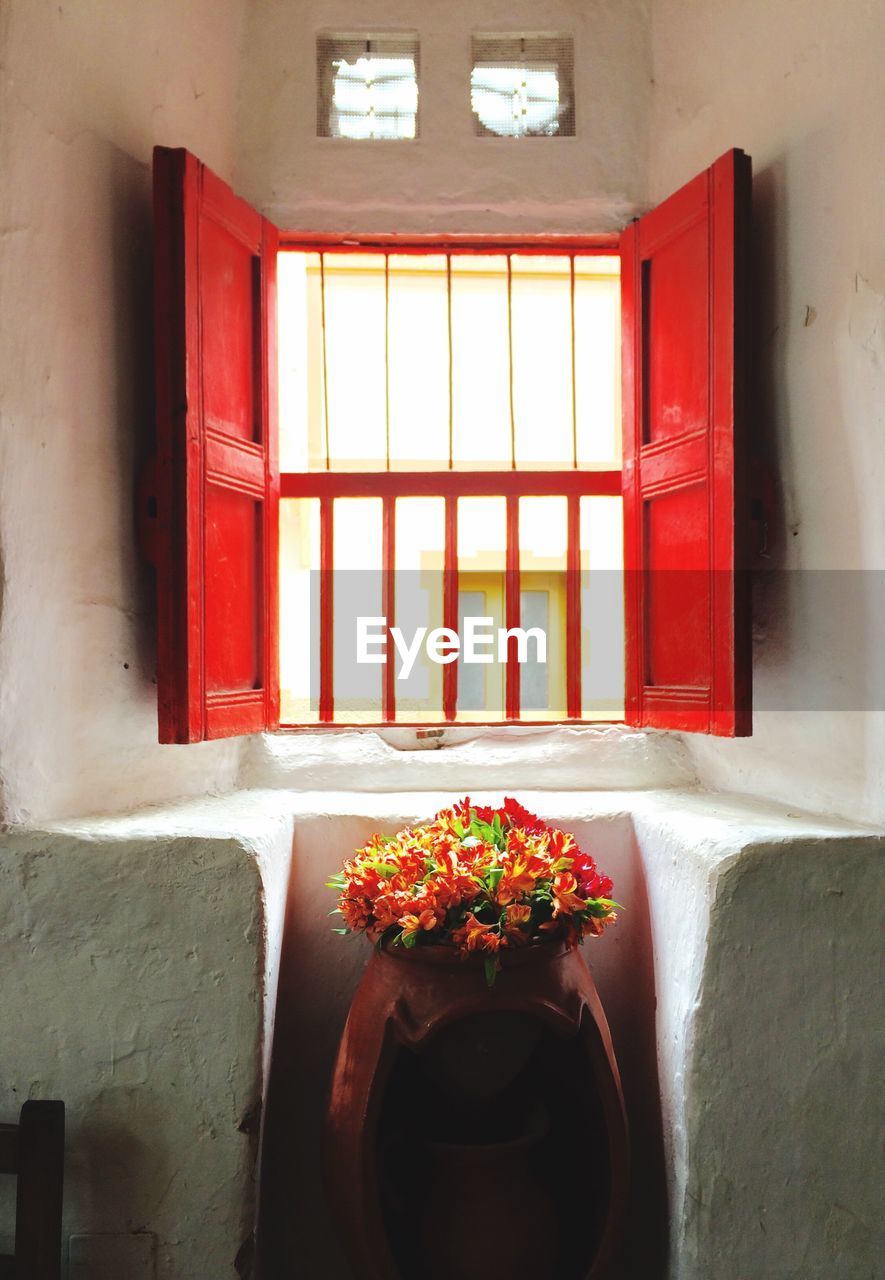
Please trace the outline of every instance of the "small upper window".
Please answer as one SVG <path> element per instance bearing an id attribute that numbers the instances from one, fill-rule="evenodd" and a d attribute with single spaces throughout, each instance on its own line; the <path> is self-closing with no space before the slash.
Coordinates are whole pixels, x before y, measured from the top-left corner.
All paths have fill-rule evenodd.
<path id="1" fill-rule="evenodd" d="M 318 86 L 317 131 L 319 136 L 369 140 L 391 140 L 414 139 L 418 134 L 418 40 L 414 35 L 322 34 L 317 41 Z"/>
<path id="2" fill-rule="evenodd" d="M 542 35 L 478 35 L 473 38 L 473 64 L 471 76 L 471 101 L 475 133 L 480 136 L 519 137 L 570 136 L 575 135 L 575 113 L 573 79 L 573 42 L 570 37 Z"/>

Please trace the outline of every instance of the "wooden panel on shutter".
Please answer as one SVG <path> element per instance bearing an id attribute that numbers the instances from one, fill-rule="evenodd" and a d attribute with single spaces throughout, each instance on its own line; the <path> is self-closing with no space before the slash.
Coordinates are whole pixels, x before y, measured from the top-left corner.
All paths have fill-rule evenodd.
<path id="1" fill-rule="evenodd" d="M 747 286 L 751 174 L 750 157 L 734 149 L 622 234 L 622 274 L 625 567 L 626 571 L 627 719 L 632 725 L 734 736 L 751 733 L 751 671 L 749 590 L 746 542 L 750 515 L 746 489 L 748 377 Z"/>
<path id="2" fill-rule="evenodd" d="M 157 452 L 142 499 L 149 552 L 157 570 L 159 736 L 161 742 L 192 742 L 277 728 L 279 721 L 278 610 L 278 519 L 279 485 L 276 407 L 276 229 L 192 155 L 181 149 L 157 148 L 154 153 L 155 313 L 157 400 Z"/>

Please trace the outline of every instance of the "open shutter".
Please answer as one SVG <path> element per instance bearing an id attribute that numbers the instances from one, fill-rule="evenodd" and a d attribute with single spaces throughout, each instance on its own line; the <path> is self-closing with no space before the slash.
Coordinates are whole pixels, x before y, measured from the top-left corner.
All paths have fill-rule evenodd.
<path id="1" fill-rule="evenodd" d="M 735 736 L 751 732 L 751 671 L 749 590 L 745 546 L 750 514 L 746 491 L 748 343 L 746 312 L 751 169 L 749 157 L 734 149 L 622 234 L 622 264 L 625 575 L 627 662 L 626 719 L 632 725 Z"/>
<path id="2" fill-rule="evenodd" d="M 161 742 L 192 742 L 276 728 L 279 722 L 278 609 L 278 519 L 279 485 L 276 409 L 276 229 L 187 151 L 156 148 L 154 155 L 155 278 L 155 334 L 157 390 L 157 452 L 144 500 L 149 554 L 157 570 L 159 736 Z"/>

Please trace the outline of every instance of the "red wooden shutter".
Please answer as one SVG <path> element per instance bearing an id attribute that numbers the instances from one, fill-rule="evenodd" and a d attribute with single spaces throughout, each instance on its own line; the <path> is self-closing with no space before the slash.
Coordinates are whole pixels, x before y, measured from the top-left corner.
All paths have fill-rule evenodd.
<path id="1" fill-rule="evenodd" d="M 749 157 L 735 149 L 625 231 L 622 238 L 622 290 L 624 402 L 624 487 L 627 665 L 626 718 L 632 725 L 736 736 L 751 732 L 750 617 L 745 545 L 750 513 L 745 486 L 747 442 L 746 404 L 748 369 L 746 308 L 751 169 Z"/>
<path id="2" fill-rule="evenodd" d="M 278 606 L 278 519 L 279 485 L 276 409 L 276 229 L 187 151 L 158 148 L 154 152 L 155 322 L 157 374 L 157 452 L 147 502 L 148 543 L 157 572 L 159 736 L 161 742 L 192 742 L 279 727 Z"/>

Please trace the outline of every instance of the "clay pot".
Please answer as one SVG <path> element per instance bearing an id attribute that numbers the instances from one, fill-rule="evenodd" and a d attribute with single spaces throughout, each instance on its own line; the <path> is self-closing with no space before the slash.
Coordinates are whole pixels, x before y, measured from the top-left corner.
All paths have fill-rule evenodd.
<path id="1" fill-rule="evenodd" d="M 546 1119 L 540 1109 L 531 1114 L 524 1133 L 508 1142 L 478 1144 L 437 1142 L 427 1144 L 430 1186 L 420 1232 L 422 1267 L 427 1280 L 552 1280 L 557 1226 L 556 1210 L 552 1198 L 536 1175 L 537 1150 L 547 1131 Z"/>
<path id="2" fill-rule="evenodd" d="M 443 1233 L 455 1240 L 476 1230 L 471 1206 L 488 1199 L 492 1163 L 518 1204 L 528 1205 L 536 1195 L 540 1214 L 563 1212 L 558 1195 L 554 1206 L 536 1179 L 538 1167 L 555 1168 L 561 1157 L 537 1158 L 538 1132 L 508 1132 L 507 1121 L 524 1124 L 536 1097 L 531 1093 L 534 1057 L 546 1043 L 567 1047 L 572 1084 L 561 1087 L 555 1072 L 544 1094 L 552 1116 L 570 1113 L 578 1095 L 592 1095 L 598 1120 L 583 1161 L 605 1167 L 604 1191 L 593 1198 L 601 1213 L 593 1256 L 561 1272 L 576 1280 L 606 1280 L 613 1275 L 614 1251 L 627 1195 L 628 1139 L 621 1087 L 609 1030 L 591 975 L 576 945 L 559 941 L 506 952 L 494 987 L 486 987 L 481 960 L 441 946 L 373 951 L 352 1004 L 333 1071 L 327 1117 L 326 1167 L 331 1207 L 338 1217 L 354 1274 L 362 1280 L 410 1280 L 431 1275 L 430 1237 L 422 1213 L 431 1180 L 439 1189 L 436 1251 Z M 390 1120 L 399 1096 L 420 1074 L 420 1086 L 405 1123 Z M 486 1210 L 485 1280 L 490 1280 L 489 1255 L 499 1244 Z M 540 1257 L 533 1272 L 503 1271 L 511 1280 L 525 1275 L 548 1280 Z M 407 1169 L 405 1180 L 388 1195 L 389 1169 Z M 499 1133 L 476 1121 L 489 1116 L 502 1119 Z M 404 1231 L 415 1231 L 407 1243 L 397 1238 L 396 1211 Z M 445 1280 L 472 1276 L 469 1271 L 449 1270 Z M 454 1164 L 470 1193 L 459 1191 Z M 459 1206 L 457 1216 L 447 1210 L 453 1195 Z M 496 1105 L 510 1087 L 517 1097 Z M 421 1198 L 403 1207 L 417 1187 Z M 574 1223 L 562 1222 L 562 1232 L 574 1232 Z M 557 1227 L 538 1233 L 555 1239 Z"/>

